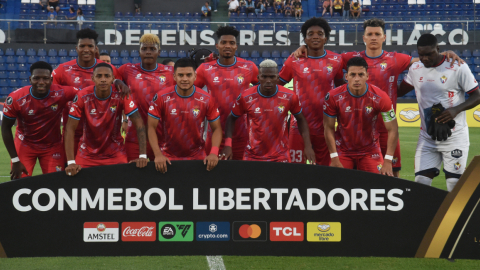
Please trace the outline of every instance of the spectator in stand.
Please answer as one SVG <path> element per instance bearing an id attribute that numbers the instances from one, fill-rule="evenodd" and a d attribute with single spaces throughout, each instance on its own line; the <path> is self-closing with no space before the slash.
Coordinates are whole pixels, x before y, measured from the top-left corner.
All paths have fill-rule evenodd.
<path id="1" fill-rule="evenodd" d="M 325 13 L 329 12 L 331 16 L 333 16 L 332 1 L 330 0 L 324 0 L 322 5 L 323 9 L 322 18 L 325 14 Z"/>
<path id="2" fill-rule="evenodd" d="M 57 19 L 57 13 L 52 5 L 51 7 L 50 5 L 49 11 L 47 15 L 48 20 L 52 20 L 52 21 Z"/>
<path id="3" fill-rule="evenodd" d="M 83 9 L 79 8 L 77 10 L 77 21 L 85 21 L 84 15 L 82 10 Z"/>
<path id="4" fill-rule="evenodd" d="M 173 60 L 169 59 L 166 59 L 161 63 L 166 66 L 170 66 L 174 67 L 175 63 Z"/>
<path id="5" fill-rule="evenodd" d="M 66 20 L 76 20 L 77 15 L 75 11 L 73 6 L 72 5 L 69 9 L 68 13 L 66 15 Z"/>
<path id="6" fill-rule="evenodd" d="M 281 0 L 275 0 L 274 5 L 275 14 L 279 13 L 283 13 L 283 4 Z"/>
<path id="7" fill-rule="evenodd" d="M 229 5 L 229 11 L 228 15 L 229 17 L 232 12 L 237 12 L 235 13 L 239 14 L 239 4 L 238 0 L 230 0 L 226 3 Z"/>
<path id="8" fill-rule="evenodd" d="M 352 6 L 351 7 L 351 11 L 350 11 L 353 18 L 359 18 L 361 11 L 361 7 L 359 3 L 360 2 L 354 2 Z"/>
<path id="9" fill-rule="evenodd" d="M 293 5 L 295 12 L 295 18 L 299 20 L 301 19 L 302 11 L 303 13 L 302 5 L 300 0 L 295 0 L 295 3 L 294 1 Z"/>
<path id="10" fill-rule="evenodd" d="M 247 0 L 246 7 L 246 12 L 249 13 L 255 13 L 255 5 L 254 1 L 250 0 Z"/>
<path id="11" fill-rule="evenodd" d="M 41 4 L 42 10 L 48 10 L 49 4 L 48 0 L 40 0 L 39 2 L 40 6 Z"/>
<path id="12" fill-rule="evenodd" d="M 214 12 L 217 12 L 218 4 L 219 4 L 219 0 L 212 0 L 212 4 Z"/>
<path id="13" fill-rule="evenodd" d="M 258 13 L 263 13 L 265 10 L 265 1 L 263 0 L 258 0 L 258 3 L 257 1 L 256 6 L 255 12 L 258 16 Z"/>
<path id="14" fill-rule="evenodd" d="M 100 55 L 100 60 L 101 60 L 109 64 L 111 64 L 111 58 L 108 53 L 104 52 L 103 51 Z"/>
<path id="15" fill-rule="evenodd" d="M 334 0 L 333 3 L 333 11 L 338 13 L 341 14 L 342 14 L 343 10 L 344 4 L 342 0 Z"/>
<path id="16" fill-rule="evenodd" d="M 346 20 L 349 18 L 350 13 L 350 9 L 351 1 L 349 0 L 344 0 L 343 13 L 343 19 Z"/>
<path id="17" fill-rule="evenodd" d="M 202 13 L 202 16 L 205 17 L 210 17 L 211 15 L 211 7 L 209 6 L 209 2 L 207 1 L 204 6 L 203 5 L 201 9 Z"/>
<path id="18" fill-rule="evenodd" d="M 50 0 L 48 1 L 49 5 L 50 6 L 54 8 L 54 10 L 55 10 L 59 4 L 59 0 Z"/>
<path id="19" fill-rule="evenodd" d="M 284 4 L 285 17 L 286 16 L 291 16 L 292 14 L 292 1 L 290 0 L 286 0 Z"/>
<path id="20" fill-rule="evenodd" d="M 134 4 L 135 10 L 136 13 L 141 12 L 141 10 L 142 0 L 134 0 Z"/>
<path id="21" fill-rule="evenodd" d="M 269 7 L 273 7 L 274 5 L 274 1 L 276 0 L 266 0 L 265 3 L 266 1 L 266 6 Z"/>

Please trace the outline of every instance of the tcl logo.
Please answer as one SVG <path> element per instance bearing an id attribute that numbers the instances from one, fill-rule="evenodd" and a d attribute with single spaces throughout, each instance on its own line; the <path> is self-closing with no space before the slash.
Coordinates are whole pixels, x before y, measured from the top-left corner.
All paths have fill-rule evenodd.
<path id="1" fill-rule="evenodd" d="M 156 222 L 122 222 L 122 241 L 156 241 Z"/>
<path id="2" fill-rule="evenodd" d="M 270 241 L 304 241 L 304 222 L 270 222 Z"/>

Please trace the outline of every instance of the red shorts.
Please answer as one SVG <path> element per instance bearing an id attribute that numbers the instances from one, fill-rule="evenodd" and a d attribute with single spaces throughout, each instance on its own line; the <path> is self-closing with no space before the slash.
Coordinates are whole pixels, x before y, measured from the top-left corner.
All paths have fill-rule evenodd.
<path id="1" fill-rule="evenodd" d="M 206 156 L 205 152 L 200 151 L 200 152 L 193 156 L 185 157 L 179 157 L 171 155 L 168 154 L 164 152 L 163 154 L 171 161 L 176 160 L 204 160 Z"/>
<path id="2" fill-rule="evenodd" d="M 347 156 L 341 154 L 343 153 L 338 152 L 340 161 L 345 169 L 353 169 L 379 174 L 381 169 L 383 165 L 383 157 L 379 148 L 378 151 L 363 155 L 359 155 Z"/>
<path id="3" fill-rule="evenodd" d="M 139 146 L 137 142 L 130 142 L 126 141 L 125 144 L 125 148 L 127 156 L 127 160 L 129 161 L 134 160 L 139 158 Z M 151 147 L 149 143 L 147 143 L 147 157 L 150 161 L 154 161 L 155 160 L 155 156 Z"/>
<path id="4" fill-rule="evenodd" d="M 232 144 L 233 160 L 243 160 L 245 149 L 248 143 L 248 139 L 249 138 L 246 137 L 242 138 L 233 138 L 232 140 Z M 211 138 L 210 133 L 205 143 L 205 148 L 207 155 L 210 153 L 211 145 Z M 224 138 L 222 138 L 222 142 L 219 149 L 222 150 L 224 146 Z"/>
<path id="5" fill-rule="evenodd" d="M 264 159 L 248 157 L 247 153 L 246 155 L 245 153 L 243 160 L 248 161 L 260 161 L 273 162 L 290 163 L 290 158 L 287 154 L 286 156 L 282 158 L 282 157 L 274 159 Z"/>
<path id="6" fill-rule="evenodd" d="M 396 148 L 393 157 L 392 163 L 392 167 L 393 171 L 400 171 L 401 169 L 401 156 L 400 143 L 398 139 Z M 388 133 L 386 132 L 381 132 L 383 133 L 379 133 L 379 142 L 381 149 L 383 158 L 386 154 L 388 137 Z"/>
<path id="7" fill-rule="evenodd" d="M 105 159 L 89 159 L 78 156 L 76 158 L 76 164 L 80 165 L 82 168 L 86 168 L 100 166 L 111 165 L 120 164 L 124 164 L 128 162 L 126 154 L 121 153 L 117 153 L 116 157 Z"/>
<path id="8" fill-rule="evenodd" d="M 37 158 L 38 158 L 40 165 L 43 174 L 61 171 L 65 170 L 64 169 L 65 159 L 63 154 L 64 150 L 63 144 L 61 142 L 53 146 L 46 149 L 39 149 L 29 145 L 16 138 L 14 140 L 16 150 L 21 163 L 25 166 L 29 176 L 32 176 L 33 170 L 35 166 Z M 25 173 L 22 173 L 21 177 L 26 177 Z"/>
<path id="9" fill-rule="evenodd" d="M 290 152 L 292 163 L 305 163 L 304 156 L 303 158 L 304 144 L 303 139 L 297 128 L 291 128 L 289 136 L 289 144 Z M 325 140 L 324 135 L 312 135 L 311 133 L 310 137 L 313 149 L 315 153 L 316 163 L 318 165 L 329 166 L 330 162 L 330 154 L 327 146 Z"/>

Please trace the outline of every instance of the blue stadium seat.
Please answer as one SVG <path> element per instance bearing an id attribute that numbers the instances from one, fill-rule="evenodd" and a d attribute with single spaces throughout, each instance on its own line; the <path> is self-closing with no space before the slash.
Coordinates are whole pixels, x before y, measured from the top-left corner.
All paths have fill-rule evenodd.
<path id="1" fill-rule="evenodd" d="M 251 53 L 250 57 L 253 58 L 260 58 L 260 55 L 258 51 L 254 50 L 251 52 Z"/>
<path id="2" fill-rule="evenodd" d="M 272 50 L 271 57 L 274 58 L 280 58 L 281 56 L 280 52 L 278 50 L 274 50 L 273 52 Z"/>
<path id="3" fill-rule="evenodd" d="M 284 58 L 288 58 L 290 56 L 290 52 L 286 50 L 284 50 L 283 52 L 282 50 L 281 57 Z"/>
<path id="4" fill-rule="evenodd" d="M 15 71 L 9 71 L 7 77 L 9 80 L 14 79 L 18 79 L 18 73 Z"/>
<path id="5" fill-rule="evenodd" d="M 121 60 L 121 65 L 127 64 L 130 63 L 130 58 L 128 57 L 123 57 L 119 60 Z"/>
<path id="6" fill-rule="evenodd" d="M 1 88 L 5 87 L 9 87 L 8 81 L 5 79 L 0 79 L 0 87 L 3 87 Z"/>
<path id="7" fill-rule="evenodd" d="M 59 63 L 62 64 L 69 61 L 70 58 L 65 56 L 64 57 L 60 57 L 59 59 Z"/>
<path id="8" fill-rule="evenodd" d="M 183 58 L 187 57 L 187 55 L 185 51 L 181 50 L 178 52 L 178 58 Z"/>
<path id="9" fill-rule="evenodd" d="M 27 63 L 27 59 L 26 56 L 18 56 L 17 59 L 17 63 L 20 64 L 25 64 Z"/>
<path id="10" fill-rule="evenodd" d="M 16 58 L 13 56 L 7 56 L 6 61 L 4 61 L 8 64 L 12 64 L 16 63 Z"/>
<path id="11" fill-rule="evenodd" d="M 476 57 L 480 57 L 480 50 L 479 49 L 475 49 L 472 53 L 472 56 Z"/>
<path id="12" fill-rule="evenodd" d="M 6 61 L 6 57 L 4 56 L 0 56 L 0 63 L 5 63 Z"/>
<path id="13" fill-rule="evenodd" d="M 18 80 L 14 79 L 9 79 L 9 86 L 12 88 L 16 88 L 20 87 L 20 84 Z"/>
<path id="14" fill-rule="evenodd" d="M 120 53 L 120 57 L 129 57 L 129 53 L 128 50 L 122 50 Z"/>
<path id="15" fill-rule="evenodd" d="M 239 56 L 240 58 L 244 58 L 245 59 L 249 57 L 249 56 L 248 52 L 244 50 L 243 52 L 242 50 Z"/>
<path id="16" fill-rule="evenodd" d="M 173 58 L 177 58 L 177 52 L 175 50 L 171 50 L 168 54 L 168 57 Z"/>
<path id="17" fill-rule="evenodd" d="M 54 56 L 50 56 L 49 58 L 48 56 L 48 63 L 51 65 L 57 65 L 59 64 L 59 60 L 58 58 Z"/>
<path id="18" fill-rule="evenodd" d="M 22 87 L 30 85 L 30 83 L 28 79 L 19 79 L 19 82 L 20 86 L 18 87 Z"/>
<path id="19" fill-rule="evenodd" d="M 475 66 L 474 71 L 476 73 L 480 73 L 480 65 L 476 65 L 478 66 Z"/>
<path id="20" fill-rule="evenodd" d="M 160 55 L 158 55 L 162 58 L 166 58 L 169 57 L 168 54 L 169 53 L 165 50 L 161 50 Z"/>
<path id="21" fill-rule="evenodd" d="M 66 49 L 59 49 L 58 54 L 59 57 L 64 57 L 68 56 L 68 53 Z"/>
<path id="22" fill-rule="evenodd" d="M 415 50 L 411 52 L 411 56 L 415 58 L 420 56 L 418 54 L 418 53 L 419 52 Z"/>
<path id="23" fill-rule="evenodd" d="M 26 54 L 25 50 L 21 48 L 18 48 L 16 52 L 16 56 L 25 56 Z"/>
<path id="24" fill-rule="evenodd" d="M 264 58 L 270 58 L 271 56 L 270 52 L 266 50 L 265 49 L 262 53 L 261 57 Z"/>
<path id="25" fill-rule="evenodd" d="M 29 79 L 29 74 L 26 72 L 23 71 L 18 73 L 18 78 L 21 79 Z"/>
<path id="26" fill-rule="evenodd" d="M 32 64 L 36 62 L 37 62 L 37 57 L 35 56 L 29 56 L 27 59 L 27 64 Z"/>
<path id="27" fill-rule="evenodd" d="M 473 64 L 478 65 L 480 65 L 480 57 L 474 57 L 473 60 Z"/>
<path id="28" fill-rule="evenodd" d="M 14 50 L 11 48 L 7 48 L 5 51 L 5 56 L 14 56 L 15 54 Z"/>
<path id="29" fill-rule="evenodd" d="M 75 49 L 71 49 L 68 53 L 68 56 L 71 57 L 77 57 L 78 55 Z"/>
<path id="30" fill-rule="evenodd" d="M 110 57 L 119 57 L 119 54 L 117 50 L 112 50 L 110 53 Z"/>
<path id="31" fill-rule="evenodd" d="M 130 53 L 130 57 L 139 57 L 139 51 L 137 50 L 132 50 Z"/>
<path id="32" fill-rule="evenodd" d="M 3 71 L 0 71 L 0 79 L 6 79 L 7 77 L 7 72 Z"/>
<path id="33" fill-rule="evenodd" d="M 58 54 L 58 52 L 54 49 L 50 49 L 48 52 L 48 56 L 53 57 L 57 56 Z"/>
<path id="34" fill-rule="evenodd" d="M 3 63 L 0 63 L 0 71 L 6 71 L 7 70 L 7 66 Z"/>
<path id="35" fill-rule="evenodd" d="M 0 87 L 0 96 L 5 97 L 6 97 L 10 94 L 10 90 L 9 90 L 8 86 L 4 87 Z"/>
<path id="36" fill-rule="evenodd" d="M 36 56 L 36 52 L 33 48 L 29 48 L 26 53 L 27 56 Z"/>
<path id="37" fill-rule="evenodd" d="M 119 57 L 111 57 L 111 64 L 116 66 L 117 65 L 121 65 L 121 61 Z"/>
<path id="38" fill-rule="evenodd" d="M 141 58 L 139 57 L 134 57 L 131 59 L 131 63 L 136 64 L 140 63 L 141 62 Z"/>

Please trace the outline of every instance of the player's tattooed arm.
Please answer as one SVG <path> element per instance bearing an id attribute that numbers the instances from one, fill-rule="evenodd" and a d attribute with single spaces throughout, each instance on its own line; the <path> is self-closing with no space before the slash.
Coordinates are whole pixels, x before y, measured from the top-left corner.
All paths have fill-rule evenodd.
<path id="1" fill-rule="evenodd" d="M 454 107 L 449 108 L 443 111 L 437 119 L 438 122 L 443 124 L 448 122 L 454 119 L 460 112 L 474 108 L 478 105 L 480 104 L 480 89 L 477 89 L 469 94 L 469 98 L 464 102 Z"/>
<path id="2" fill-rule="evenodd" d="M 398 124 L 396 119 L 390 120 L 391 119 L 386 120 L 385 116 L 383 116 L 384 122 L 386 128 L 388 133 L 387 146 L 386 155 L 393 156 L 394 154 L 398 139 Z M 392 160 L 384 159 L 384 163 L 380 172 L 382 175 L 395 176 L 393 175 L 392 164 Z M 393 108 L 392 111 L 393 113 Z"/>
<path id="3" fill-rule="evenodd" d="M 167 171 L 167 161 L 171 166 L 171 163 L 169 159 L 163 155 L 158 144 L 158 140 L 156 131 L 157 125 L 158 127 L 159 120 L 151 116 L 149 116 L 147 122 L 148 120 L 148 126 L 147 130 L 148 134 L 148 138 L 150 145 L 151 146 L 155 156 L 155 160 L 154 161 L 156 170 L 162 173 L 168 172 Z"/>
<path id="4" fill-rule="evenodd" d="M 3 119 L 1 128 L 2 136 L 5 146 L 9 154 L 12 159 L 18 157 L 14 142 L 14 137 L 12 132 L 12 128 L 16 120 L 5 117 Z M 21 160 L 11 164 L 12 165 L 10 173 L 11 177 L 11 180 L 21 178 L 22 172 L 28 175 L 28 173 L 26 169 Z"/>
<path id="5" fill-rule="evenodd" d="M 399 86 L 397 92 L 397 96 L 400 97 L 404 96 L 405 95 L 411 91 L 415 89 L 414 88 L 413 86 L 409 84 L 404 81 L 402 81 Z"/>
<path id="6" fill-rule="evenodd" d="M 139 151 L 140 155 L 146 155 L 146 128 L 140 115 L 138 111 L 134 113 L 129 117 L 136 129 L 139 147 Z M 143 158 L 138 157 L 140 158 L 131 161 L 128 163 L 136 163 L 137 168 L 142 168 L 146 167 L 148 163 L 148 159 L 141 157 Z"/>
<path id="7" fill-rule="evenodd" d="M 226 125 L 225 136 L 225 145 L 220 154 L 220 159 L 228 160 L 232 160 L 233 154 L 231 143 L 232 138 L 236 121 L 238 117 L 233 116 L 235 115 L 230 114 L 227 119 Z"/>
<path id="8" fill-rule="evenodd" d="M 293 116 L 296 118 L 300 133 L 301 133 L 304 143 L 304 158 L 312 164 L 316 164 L 315 156 L 310 139 L 309 129 L 307 121 L 302 113 L 301 112 Z"/>
<path id="9" fill-rule="evenodd" d="M 129 87 L 122 81 L 118 79 L 115 79 L 114 82 L 114 84 L 118 91 L 119 91 L 122 98 L 126 98 L 128 99 L 130 97 L 131 91 Z"/>
<path id="10" fill-rule="evenodd" d="M 65 130 L 65 150 L 67 158 L 67 162 L 69 161 L 73 161 L 75 160 L 74 151 L 74 134 L 79 122 L 79 120 L 69 117 Z M 77 174 L 81 169 L 81 166 L 74 163 L 69 165 L 65 168 L 65 173 L 69 176 L 73 176 Z"/>
<path id="11" fill-rule="evenodd" d="M 336 118 L 330 117 L 324 114 L 323 123 L 324 121 L 324 133 L 325 139 L 328 149 L 331 154 L 333 153 L 337 153 L 337 151 L 335 141 L 335 124 Z M 330 166 L 334 167 L 343 168 L 343 166 L 340 161 L 338 156 L 331 158 L 331 162 Z"/>
<path id="12" fill-rule="evenodd" d="M 212 143 L 211 141 L 212 148 L 215 147 L 219 148 L 222 140 L 222 130 L 221 126 L 220 121 L 218 118 L 217 120 L 209 123 L 210 126 L 212 130 Z M 207 171 L 210 171 L 216 167 L 218 163 L 219 157 L 217 156 L 218 150 L 217 153 L 210 153 L 204 160 L 204 165 L 207 165 Z"/>

